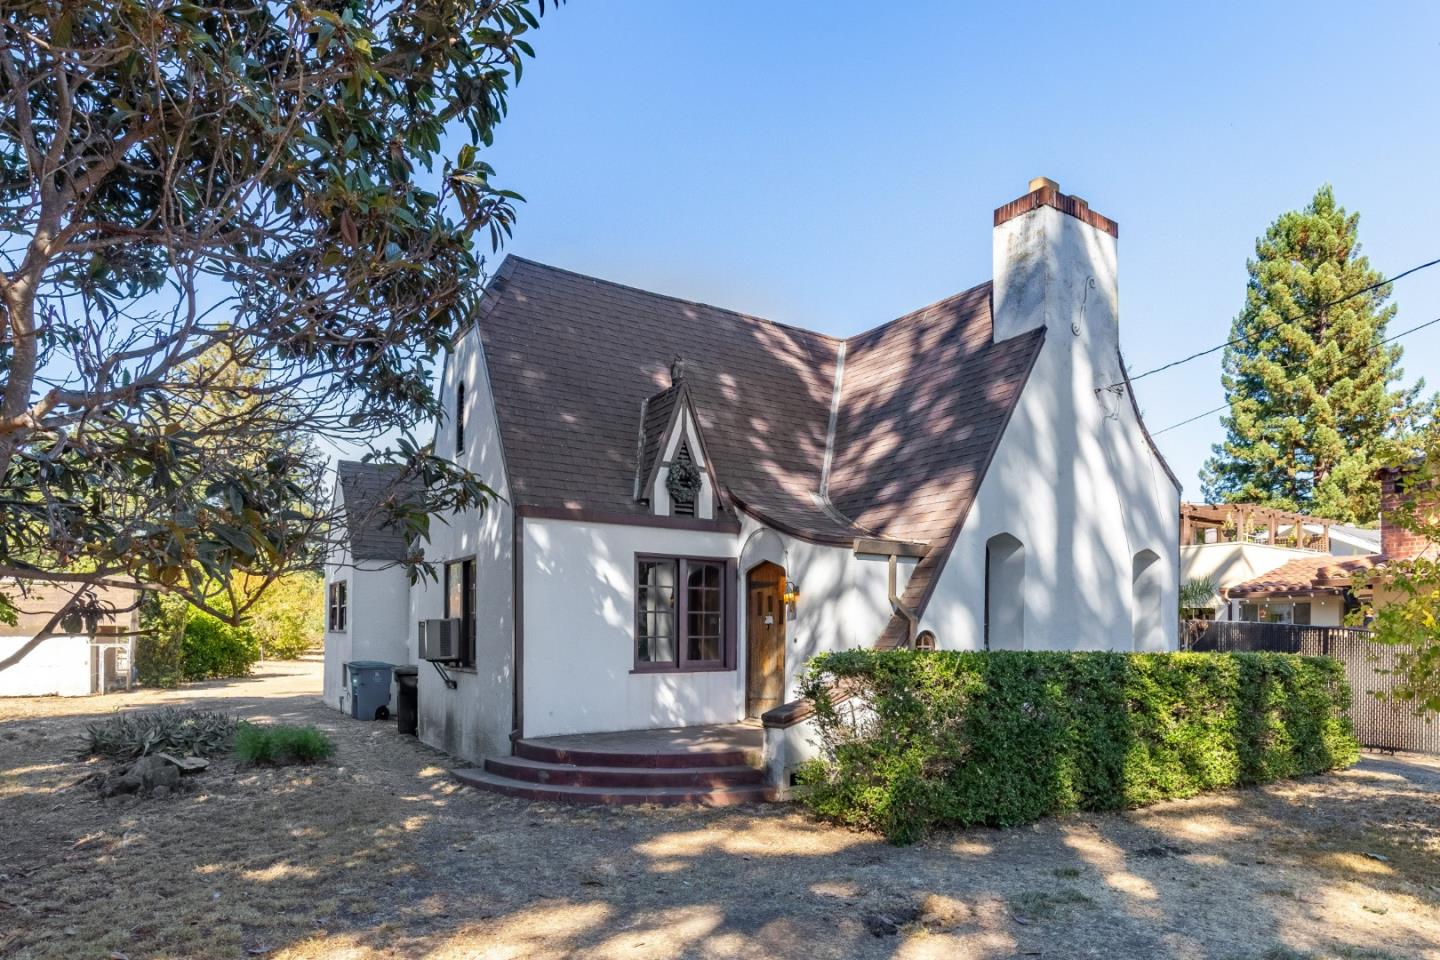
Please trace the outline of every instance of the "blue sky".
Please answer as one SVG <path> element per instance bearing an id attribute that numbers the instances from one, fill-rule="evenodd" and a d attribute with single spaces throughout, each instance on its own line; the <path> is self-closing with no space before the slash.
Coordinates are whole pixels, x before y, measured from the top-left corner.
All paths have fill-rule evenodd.
<path id="1" fill-rule="evenodd" d="M 1440 256 L 1440 4 L 1059 4 L 667 2 L 656 0 L 574 0 L 546 16 L 526 72 L 488 157 L 502 182 L 527 196 L 511 251 L 556 265 L 841 335 L 853 333 L 990 278 L 991 211 L 1022 193 L 1030 177 L 1046 175 L 1121 224 L 1121 338 L 1131 369 L 1140 371 L 1224 340 L 1240 303 L 1254 239 L 1278 213 L 1304 204 L 1322 182 L 1333 183 L 1340 202 L 1361 214 L 1361 240 L 1374 265 L 1388 274 Z M 1155 431 L 1222 403 L 1218 354 L 1136 385 L 1147 422 Z M 1192 498 L 1199 498 L 1198 470 L 1221 433 L 1218 415 L 1163 434 L 1158 440 Z M 1396 285 L 1397 331 L 1440 315 L 1439 266 Z M 1440 325 L 1405 339 L 1407 381 L 1423 375 L 1440 388 Z"/>

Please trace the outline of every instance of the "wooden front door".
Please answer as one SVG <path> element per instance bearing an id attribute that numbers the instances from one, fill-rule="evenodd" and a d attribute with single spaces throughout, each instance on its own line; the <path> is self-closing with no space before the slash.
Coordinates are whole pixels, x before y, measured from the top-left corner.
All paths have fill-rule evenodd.
<path id="1" fill-rule="evenodd" d="M 784 570 L 773 563 L 765 562 L 752 569 L 747 578 L 747 717 L 757 717 L 782 703 L 784 694 L 785 638 L 785 615 L 783 595 L 785 581 Z"/>

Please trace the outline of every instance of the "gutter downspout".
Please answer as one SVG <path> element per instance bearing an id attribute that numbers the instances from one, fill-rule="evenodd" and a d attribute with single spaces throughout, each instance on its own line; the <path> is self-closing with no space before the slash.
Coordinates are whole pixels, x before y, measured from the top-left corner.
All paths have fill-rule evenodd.
<path id="1" fill-rule="evenodd" d="M 918 627 L 918 618 L 914 612 L 904 605 L 897 591 L 897 574 L 898 558 L 895 553 L 891 553 L 888 558 L 888 580 L 887 584 L 888 592 L 888 599 L 894 613 L 904 618 L 907 624 L 906 648 L 913 648 Z"/>

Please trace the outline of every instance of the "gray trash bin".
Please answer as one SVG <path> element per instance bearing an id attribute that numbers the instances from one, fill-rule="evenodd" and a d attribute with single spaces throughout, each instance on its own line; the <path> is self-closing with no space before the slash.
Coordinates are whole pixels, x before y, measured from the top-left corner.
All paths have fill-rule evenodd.
<path id="1" fill-rule="evenodd" d="M 384 720 L 390 717 L 390 693 L 393 664 L 381 661 L 362 660 L 348 662 L 344 665 L 348 676 L 352 718 L 364 720 Z"/>

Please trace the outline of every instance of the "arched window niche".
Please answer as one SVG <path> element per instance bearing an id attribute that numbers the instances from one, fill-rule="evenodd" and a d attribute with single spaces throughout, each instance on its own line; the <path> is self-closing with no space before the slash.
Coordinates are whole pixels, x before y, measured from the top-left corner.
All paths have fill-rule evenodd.
<path id="1" fill-rule="evenodd" d="M 986 544 L 985 596 L 984 611 L 984 640 L 986 650 L 1024 650 L 1025 566 L 1025 551 L 1023 543 L 1011 534 L 1001 533 L 989 539 Z"/>

